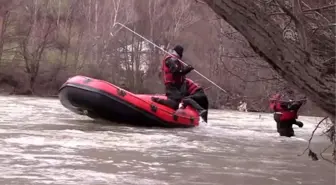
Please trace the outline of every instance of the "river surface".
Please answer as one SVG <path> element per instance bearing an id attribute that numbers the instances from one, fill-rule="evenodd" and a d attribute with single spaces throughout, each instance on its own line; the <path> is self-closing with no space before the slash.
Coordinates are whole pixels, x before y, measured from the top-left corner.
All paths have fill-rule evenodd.
<path id="1" fill-rule="evenodd" d="M 38 185 L 42 184 L 73 185 L 213 185 L 221 184 L 236 185 L 293 185 L 297 184 L 310 185 L 335 185 L 335 168 L 324 160 L 312 161 L 306 155 L 298 156 L 305 149 L 312 130 L 321 118 L 309 117 L 300 117 L 305 124 L 303 128 L 294 127 L 297 137 L 290 138 L 280 137 L 275 131 L 275 125 L 271 114 L 247 113 L 213 110 L 209 111 L 209 126 L 186 129 L 169 129 L 139 128 L 122 125 L 108 125 L 104 122 L 77 115 L 62 107 L 57 99 L 45 99 L 26 97 L 12 97 L 0 96 L 0 185 Z M 322 130 L 318 128 L 317 135 L 312 145 L 318 152 L 329 144 L 324 136 L 320 136 Z"/>

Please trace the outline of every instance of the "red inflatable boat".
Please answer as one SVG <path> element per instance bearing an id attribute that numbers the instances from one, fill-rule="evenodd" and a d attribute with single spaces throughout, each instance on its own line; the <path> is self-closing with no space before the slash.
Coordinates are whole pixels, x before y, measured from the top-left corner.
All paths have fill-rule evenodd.
<path id="1" fill-rule="evenodd" d="M 170 108 L 152 101 L 151 97 L 155 95 L 134 94 L 119 87 L 105 81 L 82 76 L 76 76 L 67 80 L 62 86 L 59 91 L 59 99 L 63 106 L 77 114 L 86 115 L 92 118 L 100 118 L 115 122 L 127 123 L 142 126 L 154 126 L 177 127 L 190 127 L 197 126 L 199 122 L 199 115 L 195 110 L 188 106 L 184 109 L 180 109 L 176 111 Z M 165 96 L 160 95 L 155 97 L 165 98 Z"/>

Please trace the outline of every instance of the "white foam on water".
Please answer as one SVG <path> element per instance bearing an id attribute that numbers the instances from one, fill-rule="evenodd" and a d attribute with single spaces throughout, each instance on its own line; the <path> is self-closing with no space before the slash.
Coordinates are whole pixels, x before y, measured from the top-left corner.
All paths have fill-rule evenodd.
<path id="1" fill-rule="evenodd" d="M 306 117 L 298 118 L 305 124 L 303 128 L 293 127 L 297 136 L 290 138 L 280 137 L 276 131 L 276 126 L 272 114 L 262 113 L 245 113 L 230 111 L 209 110 L 209 123 L 198 127 L 187 129 L 147 129 L 123 126 L 93 126 L 99 130 L 81 127 L 81 121 L 90 119 L 74 114 L 62 107 L 58 100 L 48 99 L 0 97 L 0 163 L 1 179 L 25 179 L 27 183 L 76 184 L 175 184 L 169 182 L 182 182 L 188 184 L 195 181 L 185 181 L 186 176 L 192 176 L 191 171 L 209 173 L 209 184 L 211 184 L 211 178 L 222 178 L 219 176 L 237 176 L 248 181 L 249 177 L 281 181 L 281 174 L 292 175 L 303 175 L 299 168 L 306 171 L 305 161 L 294 154 L 286 154 L 293 149 L 296 153 L 300 148 L 304 148 L 312 130 L 322 118 Z M 45 129 L 44 125 L 62 126 L 59 130 Z M 78 123 L 69 123 L 61 118 L 63 116 L 68 117 Z M 320 134 L 322 129 L 317 129 L 316 135 Z M 297 183 L 302 181 L 296 180 L 292 183 Z M 88 122 L 86 125 L 95 125 Z"/>
<path id="2" fill-rule="evenodd" d="M 290 138 L 300 141 L 308 142 L 308 140 L 303 138 L 299 138 L 299 137 L 294 136 Z"/>

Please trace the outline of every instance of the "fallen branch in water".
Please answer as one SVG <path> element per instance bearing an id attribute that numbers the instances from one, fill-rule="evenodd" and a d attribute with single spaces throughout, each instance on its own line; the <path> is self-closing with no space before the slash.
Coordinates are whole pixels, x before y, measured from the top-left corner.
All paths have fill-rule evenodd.
<path id="1" fill-rule="evenodd" d="M 325 148 L 325 149 L 320 152 L 320 157 L 324 160 L 329 162 L 335 165 L 336 165 L 336 163 L 333 161 L 324 157 L 323 154 L 324 152 L 328 150 L 332 145 L 333 147 L 333 143 L 332 143 Z"/>
<path id="2" fill-rule="evenodd" d="M 305 152 L 306 153 L 307 150 L 309 150 L 308 152 L 308 156 L 311 157 L 312 160 L 314 161 L 318 160 L 317 154 L 311 150 L 310 146 L 311 144 L 311 142 L 317 129 L 322 122 L 328 118 L 329 117 L 324 117 L 316 126 L 311 135 L 310 139 L 309 139 L 307 148 L 303 151 L 303 153 L 298 155 L 298 156 L 302 156 Z M 323 153 L 322 151 L 321 155 Z M 322 158 L 324 159 L 323 156 Z M 327 150 L 326 148 L 325 150 Z"/>

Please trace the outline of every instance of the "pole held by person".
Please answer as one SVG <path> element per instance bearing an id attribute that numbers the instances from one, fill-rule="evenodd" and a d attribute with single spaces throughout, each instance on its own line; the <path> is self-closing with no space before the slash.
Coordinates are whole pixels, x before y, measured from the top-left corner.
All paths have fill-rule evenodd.
<path id="1" fill-rule="evenodd" d="M 163 52 L 171 56 L 173 56 L 172 54 L 160 47 L 148 39 L 136 32 L 131 29 L 125 25 L 121 23 L 117 22 L 116 21 L 113 25 L 114 28 L 117 25 L 119 25 L 131 32 L 143 39 L 154 46 L 159 49 Z M 196 69 L 192 70 L 202 77 L 225 93 L 229 93 L 226 91 L 214 82 L 196 70 L 194 70 Z M 187 64 L 183 61 L 179 59 L 177 59 L 181 62 L 186 65 L 189 65 Z M 111 36 L 113 36 L 113 34 L 111 31 Z"/>

